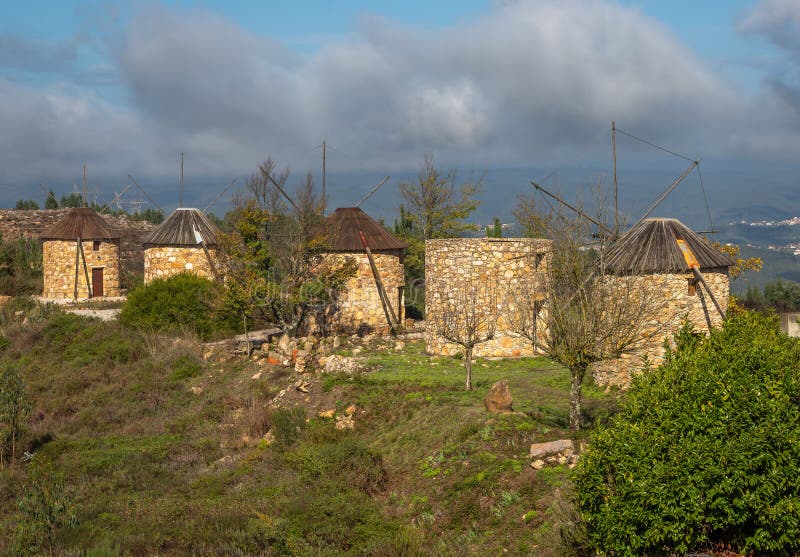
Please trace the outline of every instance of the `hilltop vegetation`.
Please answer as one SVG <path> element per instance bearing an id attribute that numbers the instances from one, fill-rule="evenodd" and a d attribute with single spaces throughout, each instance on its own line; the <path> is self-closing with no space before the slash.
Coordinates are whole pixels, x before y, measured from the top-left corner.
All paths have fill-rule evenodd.
<path id="1" fill-rule="evenodd" d="M 191 338 L 162 337 L 28 303 L 16 302 L 2 309 L 3 348 L 0 363 L 17 369 L 33 411 L 19 442 L 16 460 L 0 471 L 0 553 L 35 554 L 140 555 L 362 554 L 366 555 L 465 554 L 494 553 L 564 555 L 560 530 L 571 522 L 567 466 L 533 470 L 529 465 L 528 444 L 566 436 L 568 409 L 568 373 L 544 360 L 480 361 L 476 364 L 474 392 L 463 391 L 460 361 L 425 357 L 420 343 L 410 343 L 400 352 L 390 343 L 376 340 L 363 348 L 365 374 L 306 376 L 308 395 L 295 387 L 298 378 L 289 370 L 242 357 L 203 360 L 199 343 Z M 508 378 L 519 414 L 492 417 L 483 410 L 482 397 L 493 381 Z M 587 420 L 604 419 L 613 411 L 615 398 L 587 385 Z M 336 420 L 317 416 L 327 409 L 342 417 L 353 406 L 354 429 L 336 429 Z M 343 345 L 345 355 L 356 347 Z"/>

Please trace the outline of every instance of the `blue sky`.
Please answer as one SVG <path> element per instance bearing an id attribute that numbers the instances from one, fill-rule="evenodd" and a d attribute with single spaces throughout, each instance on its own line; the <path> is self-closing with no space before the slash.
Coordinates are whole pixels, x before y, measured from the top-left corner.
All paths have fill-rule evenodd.
<path id="1" fill-rule="evenodd" d="M 152 2 L 5 2 L 0 20 L 0 174 L 0 199 L 16 198 L 39 182 L 69 188 L 85 162 L 96 180 L 120 185 L 130 172 L 158 186 L 174 176 L 177 156 L 186 151 L 190 179 L 212 182 L 247 175 L 269 154 L 299 176 L 318 167 L 318 145 L 327 138 L 337 172 L 413 173 L 426 152 L 433 152 L 442 164 L 463 169 L 601 167 L 608 164 L 608 128 L 612 118 L 622 128 L 725 168 L 783 168 L 796 175 L 800 150 L 800 3 L 796 0 L 624 0 L 471 0 L 431 2 L 305 1 Z M 624 144 L 627 165 L 662 164 L 646 150 Z"/>

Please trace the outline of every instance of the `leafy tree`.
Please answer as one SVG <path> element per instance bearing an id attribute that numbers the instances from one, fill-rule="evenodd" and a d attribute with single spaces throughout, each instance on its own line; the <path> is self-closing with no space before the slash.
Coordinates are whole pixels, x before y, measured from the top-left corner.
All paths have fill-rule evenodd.
<path id="1" fill-rule="evenodd" d="M 82 194 L 74 192 L 67 195 L 62 195 L 60 202 L 60 206 L 64 208 L 79 208 L 84 206 L 84 200 Z"/>
<path id="2" fill-rule="evenodd" d="M 30 467 L 29 478 L 24 495 L 18 505 L 22 520 L 18 523 L 16 531 L 16 552 L 20 554 L 30 554 L 41 555 L 43 550 L 49 555 L 57 555 L 56 536 L 60 530 L 75 526 L 78 522 L 73 493 L 67 488 L 63 474 L 57 471 L 51 463 L 43 464 L 35 463 Z"/>
<path id="3" fill-rule="evenodd" d="M 457 187 L 455 170 L 444 175 L 435 167 L 433 155 L 428 153 L 425 157 L 423 166 L 415 183 L 404 182 L 399 185 L 400 192 L 404 200 L 413 229 L 421 239 L 456 237 L 467 231 L 473 231 L 477 229 L 476 225 L 465 222 L 478 206 L 478 202 L 475 197 L 482 187 L 482 177 L 476 182 L 468 181 Z"/>
<path id="4" fill-rule="evenodd" d="M 0 449 L 0 464 L 2 464 L 7 442 L 10 449 L 10 454 L 12 462 L 16 457 L 17 442 L 23 429 L 25 422 L 30 415 L 32 407 L 26 396 L 23 382 L 16 368 L 10 365 L 5 365 L 0 371 L 0 425 L 2 425 L 3 445 Z"/>
<path id="5" fill-rule="evenodd" d="M 59 204 L 54 192 L 50 189 L 46 198 L 45 203 L 45 209 L 52 210 L 59 208 Z"/>
<path id="6" fill-rule="evenodd" d="M 477 225 L 466 222 L 479 204 L 475 197 L 481 191 L 483 179 L 482 175 L 477 181 L 469 180 L 458 185 L 455 170 L 443 175 L 436 167 L 432 153 L 425 154 L 423 166 L 415 182 L 402 182 L 399 187 L 403 202 L 400 207 L 399 219 L 395 223 L 395 233 L 407 242 L 408 246 L 404 263 L 407 293 L 415 291 L 415 282 L 424 279 L 424 241 L 428 239 L 456 237 L 478 229 Z M 424 300 L 419 300 L 416 309 L 421 313 L 424 309 Z"/>
<path id="7" fill-rule="evenodd" d="M 16 203 L 15 209 L 20 210 L 38 210 L 40 205 L 34 200 L 25 200 L 19 199 Z"/>
<path id="8" fill-rule="evenodd" d="M 585 522 L 591 548 L 605 555 L 669 555 L 730 549 L 742 554 L 787 555 L 800 552 L 800 371 L 800 343 L 780 333 L 776 317 L 744 311 L 732 312 L 722 329 L 712 331 L 708 338 L 695 335 L 688 325 L 677 337 L 677 349 L 668 352 L 665 364 L 636 378 L 619 415 L 593 433 L 588 450 L 582 457 L 576 474 L 577 502 Z"/>
<path id="9" fill-rule="evenodd" d="M 353 262 L 337 262 L 319 256 L 326 243 L 322 221 L 323 200 L 315 193 L 313 180 L 310 173 L 296 186 L 291 204 L 286 200 L 270 179 L 276 165 L 269 157 L 248 182 L 248 197 L 238 200 L 236 209 L 230 216 L 233 231 L 223 237 L 229 279 L 225 306 L 228 312 L 239 316 L 241 323 L 253 322 L 277 324 L 290 333 L 304 326 L 311 314 L 321 318 L 333 308 L 337 294 L 343 287 L 346 280 L 356 272 Z M 288 177 L 288 170 L 273 178 L 283 190 Z"/>
<path id="10" fill-rule="evenodd" d="M 127 216 L 133 220 L 148 222 L 152 224 L 160 224 L 164 219 L 164 214 L 160 211 L 156 209 L 152 208 L 148 208 L 143 211 L 139 211 Z"/>
<path id="11" fill-rule="evenodd" d="M 722 244 L 719 242 L 713 242 L 712 245 L 718 250 L 729 257 L 734 261 L 734 265 L 729 268 L 729 275 L 731 280 L 735 280 L 743 273 L 747 271 L 760 272 L 763 267 L 763 262 L 761 258 L 755 257 L 744 259 L 740 257 L 740 246 L 733 244 Z"/>
<path id="12" fill-rule="evenodd" d="M 502 223 L 498 217 L 494 217 L 492 226 L 486 226 L 486 234 L 488 238 L 502 238 Z"/>
<path id="13" fill-rule="evenodd" d="M 0 233 L 0 294 L 13 295 L 33 294 L 41 291 L 42 269 L 42 243 L 34 239 L 25 238 L 21 236 L 12 240 L 5 241 Z"/>

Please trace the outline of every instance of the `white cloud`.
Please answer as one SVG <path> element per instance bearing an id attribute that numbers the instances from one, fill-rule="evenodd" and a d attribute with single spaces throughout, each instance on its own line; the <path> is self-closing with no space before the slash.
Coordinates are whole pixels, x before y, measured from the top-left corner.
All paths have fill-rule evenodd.
<path id="1" fill-rule="evenodd" d="M 221 15 L 206 11 L 175 11 L 162 7 L 142 9 L 113 40 L 111 65 L 102 71 L 119 79 L 127 105 L 104 100 L 86 84 L 37 90 L 0 81 L 0 128 L 16 132 L 0 139 L 0 163 L 6 176 L 63 165 L 75 166 L 87 158 L 112 175 L 174 173 L 175 153 L 186 150 L 194 162 L 189 172 L 222 175 L 248 174 L 268 152 L 300 173 L 317 165 L 315 147 L 324 138 L 350 156 L 337 161 L 340 170 L 415 168 L 425 151 L 434 151 L 439 161 L 485 168 L 500 165 L 554 165 L 607 159 L 609 122 L 614 118 L 621 127 L 691 154 L 722 157 L 792 158 L 800 146 L 795 83 L 787 76 L 772 76 L 770 86 L 755 99 L 735 90 L 659 22 L 613 1 L 522 0 L 495 4 L 490 13 L 443 30 L 422 30 L 367 16 L 347 38 L 332 39 L 312 54 L 297 54 L 271 38 L 246 31 Z M 797 2 L 772 0 L 759 5 L 742 25 L 744 32 L 763 34 L 793 57 L 800 33 L 791 31 L 800 19 Z"/>

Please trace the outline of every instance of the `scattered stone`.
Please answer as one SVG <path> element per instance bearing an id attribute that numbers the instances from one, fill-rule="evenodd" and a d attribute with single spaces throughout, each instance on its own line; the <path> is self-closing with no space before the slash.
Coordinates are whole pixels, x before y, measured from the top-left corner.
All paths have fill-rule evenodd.
<path id="1" fill-rule="evenodd" d="M 284 333 L 279 340 L 277 346 L 280 351 L 284 353 L 288 353 L 289 351 L 290 338 L 288 334 Z"/>
<path id="2" fill-rule="evenodd" d="M 340 337 L 334 335 L 332 344 L 334 349 L 338 349 L 341 345 L 341 341 Z"/>
<path id="3" fill-rule="evenodd" d="M 530 452 L 530 456 L 534 459 L 541 458 L 553 455 L 557 455 L 568 449 L 574 452 L 574 444 L 572 440 L 568 439 L 563 439 L 550 442 L 534 444 L 531 445 Z"/>
<path id="4" fill-rule="evenodd" d="M 253 380 L 257 380 L 261 378 L 262 372 L 259 372 L 255 374 L 250 378 Z"/>
<path id="5" fill-rule="evenodd" d="M 545 465 L 545 463 L 542 459 L 538 459 L 533 461 L 532 460 L 531 467 L 537 470 L 542 469 Z"/>
<path id="6" fill-rule="evenodd" d="M 280 353 L 273 351 L 268 352 L 267 360 L 269 364 L 274 365 L 281 365 L 283 359 Z"/>
<path id="7" fill-rule="evenodd" d="M 203 393 L 203 389 L 201 387 L 197 386 L 194 386 L 190 388 L 190 390 L 191 392 L 196 395 L 199 395 Z"/>
<path id="8" fill-rule="evenodd" d="M 356 358 L 334 355 L 326 359 L 323 370 L 326 373 L 340 373 L 353 374 L 362 371 L 363 367 L 360 361 Z"/>
<path id="9" fill-rule="evenodd" d="M 405 348 L 405 342 L 401 341 L 397 341 L 394 346 L 394 350 L 397 351 L 403 351 Z"/>
<path id="10" fill-rule="evenodd" d="M 338 415 L 336 419 L 335 425 L 336 429 L 353 429 L 355 424 L 353 417 L 349 415 Z"/>
<path id="11" fill-rule="evenodd" d="M 298 382 L 295 386 L 296 390 L 297 390 L 304 393 L 309 393 L 310 391 L 310 384 L 306 381 L 300 381 L 302 382 Z"/>
<path id="12" fill-rule="evenodd" d="M 353 416 L 356 412 L 358 408 L 354 405 L 349 405 L 345 410 L 345 414 L 349 416 Z"/>
<path id="13" fill-rule="evenodd" d="M 513 412 L 512 405 L 513 401 L 507 380 L 502 380 L 493 384 L 484 399 L 484 403 L 486 410 L 490 413 L 508 413 Z"/>
<path id="14" fill-rule="evenodd" d="M 335 409 L 329 409 L 331 410 L 322 411 L 318 413 L 318 417 L 330 419 L 334 417 L 335 413 Z"/>
<path id="15" fill-rule="evenodd" d="M 360 347 L 356 347 L 352 349 L 352 353 L 353 355 L 357 355 L 361 353 L 362 352 L 362 348 Z"/>
<path id="16" fill-rule="evenodd" d="M 307 369 L 307 365 L 310 358 L 310 354 L 307 350 L 298 351 L 295 357 L 295 371 L 300 374 L 304 373 Z"/>
<path id="17" fill-rule="evenodd" d="M 270 428 L 262 437 L 261 442 L 267 446 L 273 443 L 275 439 L 275 437 L 271 429 Z"/>
<path id="18" fill-rule="evenodd" d="M 567 464 L 568 460 L 568 458 L 562 454 L 562 455 L 558 457 L 557 462 L 562 465 Z"/>

